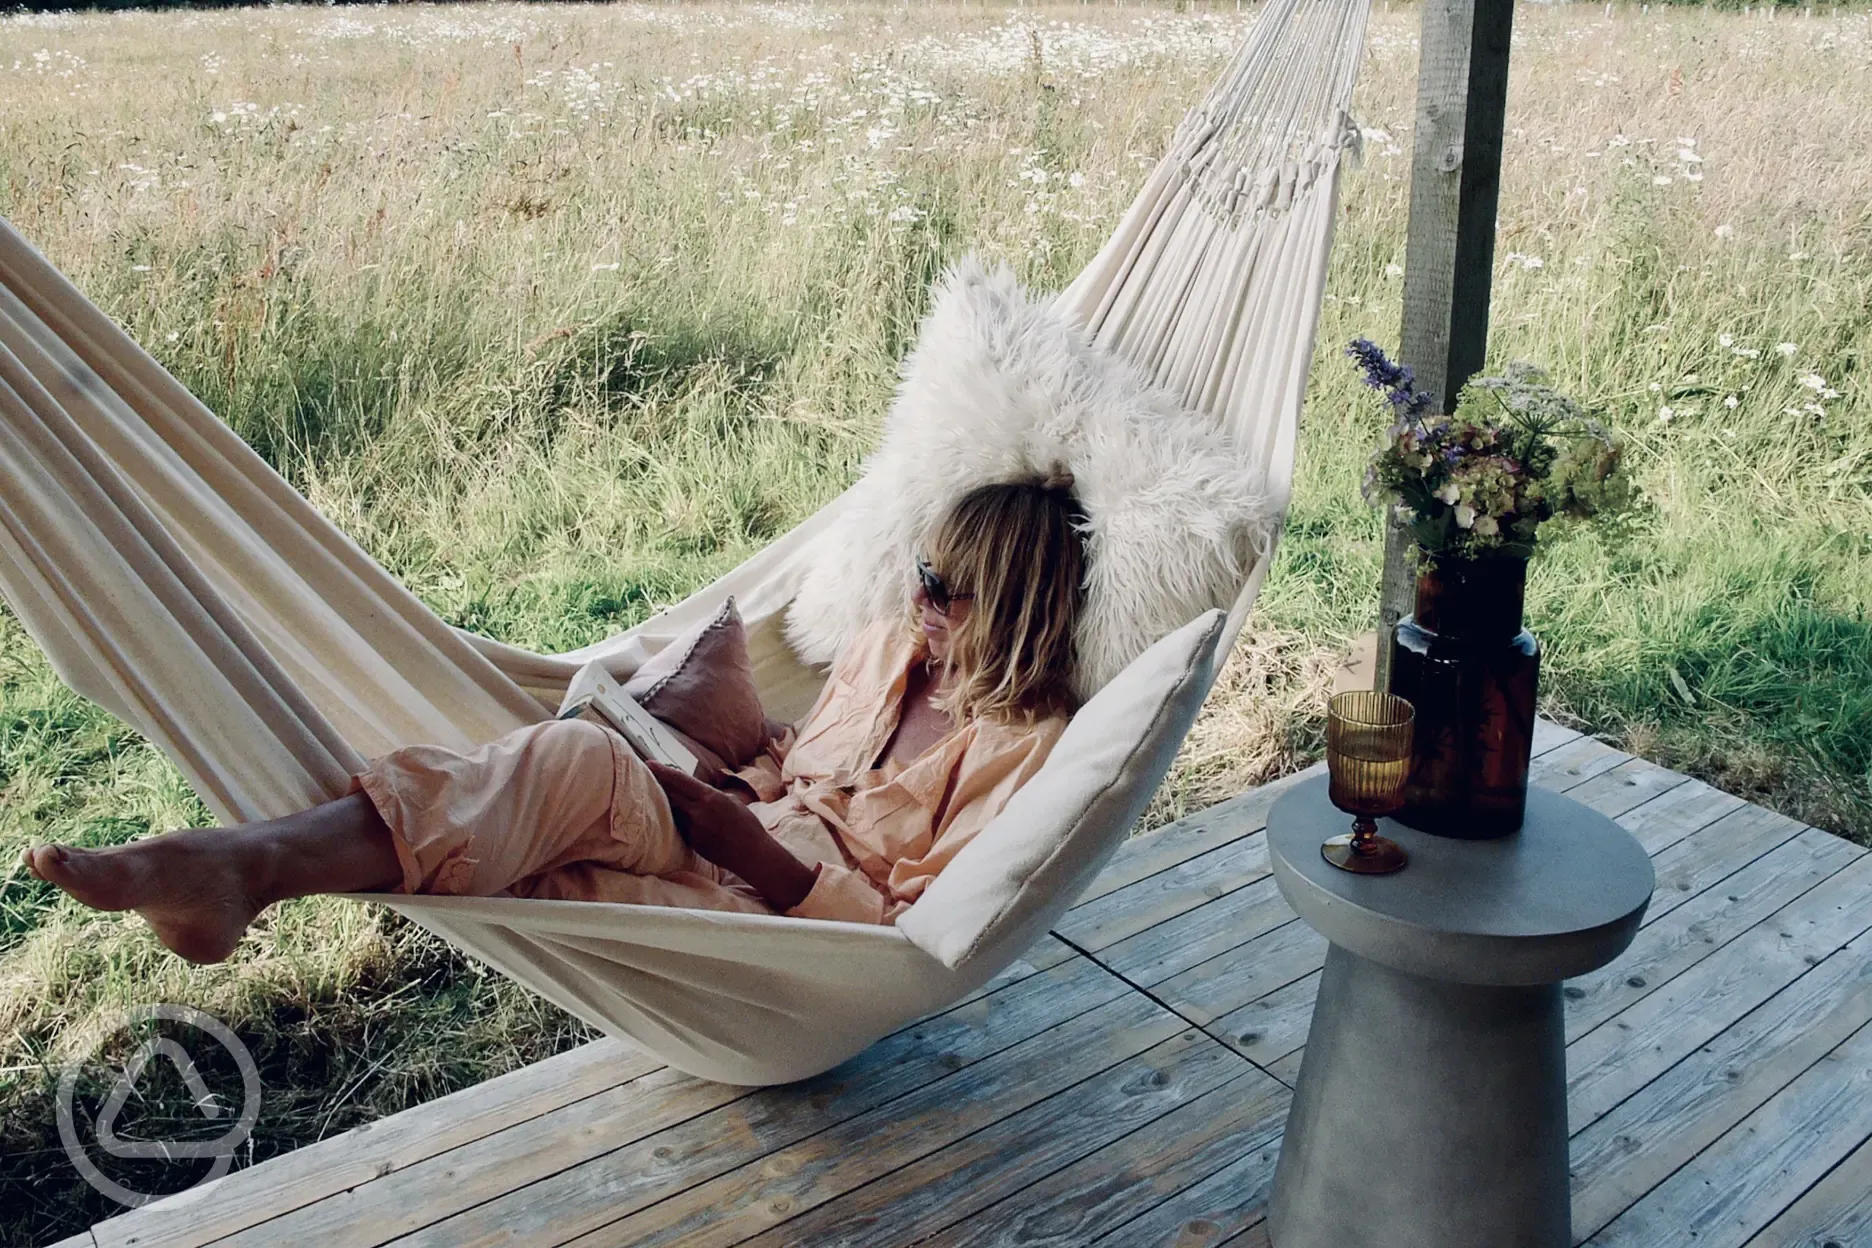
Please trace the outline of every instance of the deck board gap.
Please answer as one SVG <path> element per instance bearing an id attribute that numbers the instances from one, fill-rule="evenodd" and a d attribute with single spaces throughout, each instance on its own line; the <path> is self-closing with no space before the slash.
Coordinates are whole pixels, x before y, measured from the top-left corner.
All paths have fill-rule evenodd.
<path id="1" fill-rule="evenodd" d="M 1167 1013 L 1176 1017 L 1202 1033 L 1207 1038 L 1219 1044 L 1252 1068 L 1266 1074 L 1270 1073 L 1210 1032 L 1207 1025 L 1192 1018 L 1145 986 L 1137 983 L 1119 971 L 1099 959 L 1096 954 L 1084 950 L 1066 938 L 1055 934 L 1055 938 L 1072 948 L 1082 957 L 1116 979 L 1128 989 L 1150 1000 Z"/>

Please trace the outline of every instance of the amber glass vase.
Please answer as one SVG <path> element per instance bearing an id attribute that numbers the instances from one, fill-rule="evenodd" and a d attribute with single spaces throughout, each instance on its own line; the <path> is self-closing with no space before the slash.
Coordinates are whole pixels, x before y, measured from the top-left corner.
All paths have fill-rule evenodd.
<path id="1" fill-rule="evenodd" d="M 1540 645 L 1522 623 L 1527 563 L 1524 558 L 1497 557 L 1472 560 L 1442 559 L 1426 566 L 1417 579 L 1416 611 L 1399 622 L 1391 652 L 1390 692 L 1409 701 L 1415 709 L 1412 764 L 1399 820 L 1426 833 L 1469 839 L 1491 838 L 1516 832 L 1524 817 L 1540 663 Z"/>

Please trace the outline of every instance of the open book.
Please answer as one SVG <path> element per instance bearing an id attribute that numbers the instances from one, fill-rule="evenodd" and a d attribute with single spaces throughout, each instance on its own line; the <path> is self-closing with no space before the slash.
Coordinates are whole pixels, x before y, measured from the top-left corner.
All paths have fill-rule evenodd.
<path id="1" fill-rule="evenodd" d="M 559 719 L 584 718 L 618 732 L 641 758 L 661 762 L 695 776 L 701 766 L 695 755 L 687 749 L 671 730 L 626 693 L 599 661 L 593 661 L 580 668 L 571 681 L 557 714 Z"/>

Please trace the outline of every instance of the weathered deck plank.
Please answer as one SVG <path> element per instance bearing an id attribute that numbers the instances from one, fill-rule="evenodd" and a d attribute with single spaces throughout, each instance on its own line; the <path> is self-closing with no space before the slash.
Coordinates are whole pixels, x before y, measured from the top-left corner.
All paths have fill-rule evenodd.
<path id="1" fill-rule="evenodd" d="M 1708 826 L 1719 819 L 1748 805 L 1740 799 L 1692 778 L 1617 818 L 1619 823 L 1635 836 L 1653 857 L 1685 837 Z"/>
<path id="2" fill-rule="evenodd" d="M 405 1185 L 370 1182 L 250 1228 L 219 1242 L 233 1248 L 265 1248 L 282 1243 L 320 1243 L 355 1237 L 357 1228 L 369 1228 L 370 1242 L 382 1243 L 406 1232 L 419 1230 L 437 1217 L 493 1199 L 517 1186 L 555 1172 L 595 1152 L 612 1152 L 644 1136 L 746 1098 L 746 1089 L 700 1081 L 666 1068 L 607 1093 L 421 1162 L 407 1176 L 408 1182 L 432 1191 L 431 1198 L 416 1206 L 401 1197 Z"/>
<path id="3" fill-rule="evenodd" d="M 1296 917 L 1222 957 L 1215 958 L 1156 985 L 1155 994 L 1189 1020 L 1205 1027 L 1270 993 L 1311 975 L 1323 966 L 1327 946 L 1324 938 Z"/>
<path id="4" fill-rule="evenodd" d="M 1792 904 L 1829 876 L 1863 855 L 1865 851 L 1824 833 L 1809 830 L 1746 865 L 1723 881 L 1642 928 L 1629 950 L 1610 966 L 1568 982 L 1565 989 L 1567 1040 L 1572 1042 L 1706 958 L 1756 924 Z"/>
<path id="5" fill-rule="evenodd" d="M 1079 1244 L 1071 1235 L 1103 1201 L 1120 1210 L 1150 1193 L 1132 1166 L 1140 1158 L 1123 1144 L 1134 1135 L 1150 1139 L 1155 1122 L 1198 1103 L 1226 1124 L 1257 1123 L 1260 1139 L 1275 1134 L 1286 1108 L 1287 1091 L 1193 1028 L 1145 1054 L 932 1154 L 845 1199 L 750 1242 L 754 1245 L 840 1244 L 853 1248 L 900 1248 L 904 1226 L 916 1226 L 920 1245 L 931 1230 L 935 1244 Z M 1043 1215 L 1039 1221 L 1023 1221 L 1029 1207 Z M 1189 1125 L 1187 1114 L 1173 1125 Z"/>
<path id="6" fill-rule="evenodd" d="M 696 1246 L 737 1243 L 892 1174 L 1019 1111 L 1127 1062 L 1187 1030 L 1187 1025 L 1149 1000 L 1131 993 L 945 1079 L 689 1189 L 580 1238 L 581 1245 L 616 1244 L 649 1246 L 677 1242 Z"/>
<path id="7" fill-rule="evenodd" d="M 102 1223 L 59 1248 L 145 1248 L 161 1244 L 562 1244 L 1100 1245 L 1104 1248 L 1266 1248 L 1265 1202 L 1326 946 L 1285 907 L 1268 870 L 1263 826 L 1273 800 L 1296 776 L 1128 842 L 1052 938 L 953 1008 L 896 1033 L 837 1071 L 793 1087 L 752 1091 L 706 1085 L 607 1041 Z M 1575 1234 L 1609 1246 L 1853 1244 L 1872 1225 L 1872 854 L 1543 720 L 1534 777 L 1618 820 L 1654 855 L 1660 888 L 1637 939 L 1619 963 L 1567 985 Z"/>
<path id="8" fill-rule="evenodd" d="M 1631 760 L 1632 756 L 1594 738 L 1581 736 L 1533 758 L 1529 774 L 1531 783 L 1561 791 L 1567 790 L 1612 770 Z"/>
<path id="9" fill-rule="evenodd" d="M 515 1172 L 496 1191 L 428 1205 L 422 1229 L 399 1243 L 442 1247 L 470 1243 L 555 1243 L 588 1229 L 594 1230 L 696 1184 L 755 1163 L 777 1151 L 942 1080 L 1126 995 L 1121 982 L 1080 957 L 1035 977 L 888 1038 L 833 1072 L 797 1085 L 754 1092 L 743 1089 L 733 1101 L 660 1130 L 633 1131 L 626 1144 L 590 1149 L 582 1137 L 562 1138 L 544 1173 Z M 548 1140 L 559 1132 L 549 1123 Z M 715 1086 L 690 1079 L 697 1088 Z"/>
<path id="10" fill-rule="evenodd" d="M 1688 777 L 1638 758 L 1630 757 L 1617 766 L 1566 789 L 1570 796 L 1615 819 L 1689 781 Z"/>
<path id="11" fill-rule="evenodd" d="M 1864 1244 L 1872 1234 L 1872 1138 L 1867 1141 L 1749 1242 L 1745 1248 L 1825 1248 L 1829 1245 Z"/>
<path id="12" fill-rule="evenodd" d="M 1111 1229 L 1092 1242 L 1092 1248 L 1213 1248 L 1259 1225 L 1265 1220 L 1267 1200 L 1278 1156 L 1278 1138 L 1257 1146 L 1250 1145 L 1230 1164 L 1178 1192 L 1133 1221 Z"/>
<path id="13" fill-rule="evenodd" d="M 1296 917 L 1279 892 L 1270 873 L 1252 883 L 1108 947 L 1090 951 L 1102 963 L 1134 983 L 1149 987 L 1192 969 L 1264 935 Z M 1266 862 L 1263 837 L 1254 838 L 1262 849 L 1261 860 Z"/>
<path id="14" fill-rule="evenodd" d="M 1159 829 L 1131 838 L 1116 852 L 1107 867 L 1082 896 L 1075 909 L 1082 908 L 1104 896 L 1192 858 L 1264 828 L 1267 813 L 1282 792 L 1293 785 L 1325 771 L 1322 763 L 1262 786 Z"/>
<path id="15" fill-rule="evenodd" d="M 1744 807 L 1720 818 L 1656 854 L 1653 859 L 1657 875 L 1656 891 L 1644 921 L 1654 922 L 1679 905 L 1805 830 L 1799 822 L 1759 807 Z"/>
<path id="16" fill-rule="evenodd" d="M 1641 1001 L 1569 1045 L 1569 1116 L 1575 1131 L 1591 1123 L 1722 1032 L 1872 926 L 1872 857 L 1863 856 Z"/>
<path id="17" fill-rule="evenodd" d="M 1177 1107 L 1146 1125 L 988 1208 L 954 1224 L 920 1244 L 920 1248 L 1081 1248 L 1117 1224 L 1133 1225 L 1131 1243 L 1137 1243 L 1136 1219 L 1151 1212 L 1171 1197 L 1244 1155 L 1253 1155 L 1279 1138 L 1291 1094 L 1270 1078 L 1245 1066 L 1235 1079 Z"/>
<path id="18" fill-rule="evenodd" d="M 1270 870 L 1263 832 L 1257 832 L 1183 862 L 1068 912 L 1054 929 L 1060 937 L 1083 950 L 1096 952 L 1205 905 L 1268 876 Z"/>
<path id="19" fill-rule="evenodd" d="M 208 1243 L 420 1164 L 426 1160 L 616 1088 L 661 1069 L 662 1063 L 621 1042 L 603 1039 L 418 1107 L 361 1127 L 98 1224 L 93 1230 L 100 1248 L 158 1248 L 162 1245 Z"/>
<path id="20" fill-rule="evenodd" d="M 1321 977 L 1320 971 L 1315 971 L 1219 1018 L 1210 1030 L 1225 1042 L 1266 1069 L 1304 1046 Z"/>
<path id="21" fill-rule="evenodd" d="M 1872 933 L 1826 959 L 1597 1120 L 1576 1129 L 1571 1148 L 1574 1223 L 1577 1235 L 1596 1233 L 1872 1019 Z"/>
<path id="22" fill-rule="evenodd" d="M 1651 1191 L 1590 1242 L 1608 1248 L 1741 1248 L 1872 1134 L 1872 1024 L 1866 1024 L 1690 1162 Z"/>

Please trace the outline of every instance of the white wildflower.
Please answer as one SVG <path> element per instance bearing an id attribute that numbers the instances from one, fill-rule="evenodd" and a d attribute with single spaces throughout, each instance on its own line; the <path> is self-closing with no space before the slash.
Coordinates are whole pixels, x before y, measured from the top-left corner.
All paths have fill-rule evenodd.
<path id="1" fill-rule="evenodd" d="M 1467 504 L 1461 504 L 1456 506 L 1454 514 L 1458 527 L 1464 529 L 1470 529 L 1476 524 L 1477 514 L 1474 508 Z"/>
<path id="2" fill-rule="evenodd" d="M 1813 373 L 1807 373 L 1799 377 L 1800 384 L 1813 391 L 1824 391 L 1827 387 L 1827 383 L 1820 375 Z"/>
<path id="3" fill-rule="evenodd" d="M 1775 351 L 1784 358 L 1791 357 L 1797 353 L 1799 349 L 1795 343 L 1784 341 L 1776 344 Z"/>
<path id="4" fill-rule="evenodd" d="M 1732 237 L 1734 233 L 1734 228 L 1731 224 L 1723 223 L 1715 227 L 1714 232 L 1716 237 L 1726 239 Z"/>
<path id="5" fill-rule="evenodd" d="M 1388 263 L 1385 267 L 1385 275 L 1392 278 L 1401 277 L 1404 271 L 1401 265 L 1394 263 Z"/>
<path id="6" fill-rule="evenodd" d="M 1720 347 L 1729 348 L 1734 345 L 1734 339 L 1732 335 L 1727 333 L 1720 333 L 1717 340 Z"/>
<path id="7" fill-rule="evenodd" d="M 1736 409 L 1739 405 L 1739 397 L 1733 393 L 1725 397 L 1724 402 L 1725 408 L 1732 410 Z"/>
<path id="8" fill-rule="evenodd" d="M 1668 425 L 1677 413 L 1669 406 L 1662 406 L 1659 410 L 1656 419 L 1657 423 L 1661 425 Z"/>

